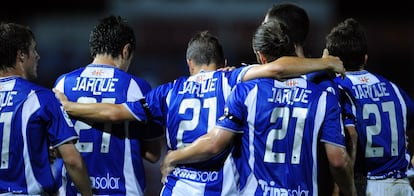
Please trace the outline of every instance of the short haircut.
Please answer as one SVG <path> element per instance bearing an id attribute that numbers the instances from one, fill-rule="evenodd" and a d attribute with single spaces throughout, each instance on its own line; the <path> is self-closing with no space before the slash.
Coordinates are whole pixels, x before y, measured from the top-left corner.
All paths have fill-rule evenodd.
<path id="1" fill-rule="evenodd" d="M 127 20 L 119 16 L 110 16 L 100 20 L 99 22 L 90 33 L 89 43 L 91 56 L 94 57 L 98 54 L 107 54 L 113 57 L 119 56 L 122 52 L 123 47 L 127 44 L 130 44 L 129 51 L 131 56 L 135 50 L 136 46 L 136 40 L 134 32 L 132 27 L 128 24 Z"/>
<path id="2" fill-rule="evenodd" d="M 16 58 L 19 51 L 26 54 L 29 54 L 29 49 L 32 43 L 36 39 L 31 29 L 27 26 L 22 25 L 14 23 L 10 23 L 2 22 L 0 25 L 0 69 L 3 70 L 14 67 L 16 64 Z"/>
<path id="3" fill-rule="evenodd" d="M 254 52 L 260 51 L 267 59 L 268 62 L 273 61 L 283 56 L 295 56 L 295 48 L 293 42 L 291 42 L 290 38 L 285 26 L 277 21 L 268 21 L 268 22 L 261 24 L 257 29 L 253 37 L 252 45 Z"/>
<path id="4" fill-rule="evenodd" d="M 340 23 L 332 29 L 330 33 L 326 37 L 326 47 L 331 55 L 339 57 L 343 63 L 346 70 L 349 71 L 355 71 L 359 70 L 364 66 L 365 60 L 365 55 L 367 54 L 368 50 L 367 42 L 363 27 L 353 18 L 348 18 Z"/>
<path id="5" fill-rule="evenodd" d="M 186 55 L 186 59 L 190 59 L 197 65 L 204 65 L 215 64 L 219 67 L 220 66 L 225 66 L 225 61 L 223 49 L 218 39 L 214 36 L 208 31 L 201 31 L 194 35 L 190 40 L 188 44 Z"/>
<path id="6" fill-rule="evenodd" d="M 266 13 L 268 20 L 276 20 L 286 25 L 287 28 L 290 33 L 290 36 L 294 44 L 303 45 L 305 41 L 308 34 L 309 28 L 309 18 L 307 12 L 301 7 L 295 4 L 289 3 L 282 4 L 274 4 L 271 8 L 270 7 Z"/>

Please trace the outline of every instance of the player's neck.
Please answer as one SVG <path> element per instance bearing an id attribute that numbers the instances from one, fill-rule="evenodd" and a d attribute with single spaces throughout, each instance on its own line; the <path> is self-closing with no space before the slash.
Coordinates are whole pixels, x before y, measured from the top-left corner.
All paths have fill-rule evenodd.
<path id="1" fill-rule="evenodd" d="M 107 65 L 116 66 L 116 64 L 115 60 L 111 55 L 107 55 L 97 54 L 93 60 L 92 64 L 102 64 Z"/>
<path id="2" fill-rule="evenodd" d="M 207 65 L 195 66 L 194 68 L 193 75 L 200 73 L 202 71 L 216 71 L 217 67 L 215 64 L 209 64 L 211 65 Z"/>
<path id="3" fill-rule="evenodd" d="M 13 68 L 7 68 L 3 70 L 0 70 L 0 77 L 18 76 L 24 77 L 22 76 L 24 75 L 22 70 L 17 69 L 16 67 L 11 67 Z M 18 66 L 17 64 L 16 66 Z"/>

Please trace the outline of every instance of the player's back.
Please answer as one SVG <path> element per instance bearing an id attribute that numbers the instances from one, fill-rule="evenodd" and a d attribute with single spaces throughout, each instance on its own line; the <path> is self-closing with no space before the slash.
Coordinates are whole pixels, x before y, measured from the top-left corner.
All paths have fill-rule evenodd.
<path id="1" fill-rule="evenodd" d="M 236 110 L 231 110 L 235 116 L 243 116 L 242 121 L 246 121 L 244 133 L 242 137 L 241 146 L 239 150 L 241 154 L 235 159 L 240 173 L 240 184 L 241 194 L 246 195 L 260 194 L 269 195 L 287 194 L 295 192 L 299 195 L 317 195 L 317 145 L 320 140 L 344 145 L 343 137 L 340 126 L 338 100 L 333 94 L 321 90 L 318 86 L 301 78 L 294 78 L 282 82 L 269 79 L 259 79 L 238 84 L 228 99 L 236 101 L 227 102 L 229 108 L 241 108 Z"/>
<path id="2" fill-rule="evenodd" d="M 212 71 L 207 72 L 203 71 L 195 75 L 187 77 L 181 77 L 174 81 L 159 87 L 150 92 L 146 98 L 153 113 L 157 116 L 162 114 L 166 128 L 167 145 L 168 149 L 175 149 L 183 147 L 191 143 L 199 137 L 203 135 L 216 124 L 216 120 L 223 114 L 226 97 L 230 94 L 232 88 L 240 79 L 240 74 L 243 69 L 241 68 L 230 72 Z M 169 176 L 162 194 L 187 194 L 191 188 L 193 195 L 223 195 L 234 194 L 235 188 L 234 174 L 228 164 L 221 170 L 229 152 L 229 150 L 212 159 L 204 162 L 178 166 Z M 153 108 L 159 108 L 159 111 L 154 111 Z M 221 184 L 224 182 L 231 185 Z"/>
<path id="3" fill-rule="evenodd" d="M 216 119 L 223 113 L 225 97 L 230 93 L 231 87 L 224 79 L 224 72 L 204 72 L 193 76 L 180 78 L 176 80 L 174 86 L 171 90 L 171 97 L 167 100 L 169 108 L 168 113 L 168 117 L 166 124 L 170 138 L 169 143 L 169 147 L 172 149 L 180 148 L 193 142 L 194 140 L 203 135 L 211 128 L 215 125 Z"/>
<path id="4" fill-rule="evenodd" d="M 145 186 L 143 164 L 141 156 L 140 135 L 143 131 L 144 126 L 136 121 L 117 123 L 118 124 L 104 123 L 99 123 L 89 124 L 75 119 L 75 128 L 79 135 L 79 141 L 76 145 L 87 165 L 92 183 L 95 190 L 95 194 L 100 194 L 143 195 L 143 190 Z M 89 103 L 101 102 L 110 103 L 122 103 L 128 101 L 136 101 L 143 98 L 146 93 L 151 89 L 150 85 L 145 81 L 135 77 L 122 70 L 110 65 L 101 65 L 91 64 L 87 66 L 63 75 L 57 81 L 56 88 L 66 94 L 69 100 L 78 102 Z M 69 182 L 66 187 L 69 195 L 76 191 Z"/>
<path id="5" fill-rule="evenodd" d="M 333 82 L 336 77 L 335 73 L 327 71 L 316 71 L 318 72 L 314 72 L 306 74 L 306 79 L 316 84 L 321 88 L 326 90 L 327 91 L 339 96 L 340 92 L 338 91 L 340 90 L 337 83 Z"/>
<path id="6" fill-rule="evenodd" d="M 364 164 L 368 172 L 368 177 L 379 179 L 390 177 L 399 178 L 404 177 L 409 163 L 409 156 L 407 155 L 406 140 L 406 129 L 408 125 L 409 117 L 408 115 L 413 112 L 412 106 L 412 102 L 405 93 L 394 84 L 383 77 L 364 70 L 357 72 L 347 72 L 345 80 L 337 79 L 337 81 L 350 97 L 345 107 L 347 113 L 356 117 L 355 122 L 346 121 L 346 123 L 354 124 L 358 133 L 358 154 L 365 158 L 361 163 L 358 158 L 356 164 Z"/>
<path id="7" fill-rule="evenodd" d="M 0 78 L 0 98 L 1 102 L 0 113 L 0 135 L 2 139 L 0 142 L 1 149 L 0 182 L 0 193 L 30 194 L 39 195 L 45 192 L 51 193 L 57 191 L 57 183 L 54 178 L 50 166 L 48 153 L 49 145 L 54 147 L 70 140 L 77 139 L 77 135 L 73 129 L 68 126 L 69 119 L 65 119 L 64 115 L 59 103 L 51 90 L 41 87 L 22 78 L 15 76 Z"/>

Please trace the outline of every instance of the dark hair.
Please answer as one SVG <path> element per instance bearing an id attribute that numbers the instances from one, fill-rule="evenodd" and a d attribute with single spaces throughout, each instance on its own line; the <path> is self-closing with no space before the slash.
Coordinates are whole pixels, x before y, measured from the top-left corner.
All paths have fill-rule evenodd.
<path id="1" fill-rule="evenodd" d="M 225 61 L 223 49 L 218 39 L 214 36 L 208 31 L 201 31 L 194 35 L 190 40 L 188 44 L 186 55 L 186 59 L 190 59 L 197 65 L 201 65 L 205 64 L 208 65 L 212 63 L 218 66 L 225 66 Z"/>
<path id="2" fill-rule="evenodd" d="M 304 9 L 297 5 L 289 3 L 285 3 L 283 4 L 275 4 L 268 10 L 266 14 L 269 20 L 276 20 L 282 23 L 286 26 L 289 31 L 292 42 L 298 45 L 303 45 L 306 39 L 309 29 L 309 18 L 306 11 Z"/>
<path id="3" fill-rule="evenodd" d="M 25 54 L 29 54 L 29 47 L 31 46 L 32 42 L 35 38 L 33 33 L 31 29 L 27 26 L 22 25 L 14 23 L 8 23 L 2 22 L 0 25 L 0 69 L 4 70 L 10 67 L 14 67 L 16 63 L 16 58 L 19 50 L 20 51 Z"/>
<path id="4" fill-rule="evenodd" d="M 94 57 L 98 54 L 109 54 L 113 57 L 118 57 L 121 53 L 123 48 L 126 44 L 130 44 L 129 51 L 131 56 L 135 50 L 136 44 L 135 34 L 132 27 L 130 27 L 126 19 L 119 16 L 110 16 L 100 20 L 99 22 L 90 33 L 89 43 L 91 56 Z"/>
<path id="5" fill-rule="evenodd" d="M 332 29 L 330 33 L 326 37 L 326 47 L 331 55 L 339 57 L 342 61 L 346 70 L 351 71 L 355 71 L 359 70 L 364 66 L 365 60 L 365 55 L 367 54 L 368 50 L 367 42 L 364 30 L 360 24 L 356 20 L 352 18 L 348 18 L 342 22 Z"/>
<path id="6" fill-rule="evenodd" d="M 283 24 L 276 21 L 270 21 L 260 25 L 257 29 L 253 37 L 252 44 L 253 49 L 255 53 L 259 50 L 267 59 L 268 62 L 273 61 L 283 56 L 295 56 L 295 48 L 293 43 L 290 39 L 286 28 Z"/>

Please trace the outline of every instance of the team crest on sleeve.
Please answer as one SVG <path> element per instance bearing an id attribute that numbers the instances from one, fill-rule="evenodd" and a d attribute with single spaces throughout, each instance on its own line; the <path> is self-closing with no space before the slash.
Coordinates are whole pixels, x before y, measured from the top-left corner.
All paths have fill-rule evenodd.
<path id="1" fill-rule="evenodd" d="M 225 119 L 229 114 L 229 108 L 227 107 L 225 107 L 223 116 L 222 116 L 217 120 L 221 121 Z"/>
<path id="2" fill-rule="evenodd" d="M 71 127 L 73 127 L 73 124 L 70 118 L 69 117 L 69 116 L 65 110 L 64 109 L 62 105 L 60 108 L 61 110 L 65 120 L 67 124 Z"/>

